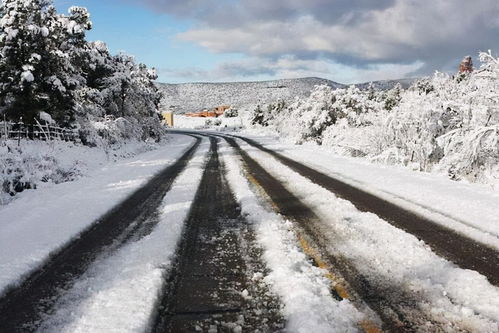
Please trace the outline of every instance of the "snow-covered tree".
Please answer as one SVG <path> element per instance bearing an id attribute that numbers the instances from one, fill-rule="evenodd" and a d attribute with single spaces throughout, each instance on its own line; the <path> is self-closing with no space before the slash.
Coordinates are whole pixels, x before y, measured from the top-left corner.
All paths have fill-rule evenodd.
<path id="1" fill-rule="evenodd" d="M 479 70 L 469 74 L 464 78 L 456 80 L 448 74 L 437 73 L 431 80 L 432 91 L 424 94 L 417 90 L 407 91 L 384 130 L 391 135 L 393 143 L 387 142 L 387 146 L 395 146 L 404 164 L 413 163 L 421 170 L 437 169 L 447 172 L 452 179 L 466 178 L 475 181 L 493 175 L 499 164 L 498 130 L 499 126 L 499 61 L 489 53 L 480 53 L 482 64 Z"/>
<path id="2" fill-rule="evenodd" d="M 59 124 L 65 126 L 74 126 L 79 128 L 84 142 L 96 144 L 101 134 L 107 139 L 113 136 L 102 132 L 104 127 L 113 127 L 117 138 L 122 137 L 147 138 L 151 136 L 158 137 L 159 125 L 157 109 L 161 96 L 154 83 L 157 78 L 155 70 L 137 63 L 133 57 L 123 54 L 112 56 L 103 42 L 88 42 L 85 38 L 86 33 L 93 26 L 87 9 L 80 7 L 70 7 L 68 15 L 58 14 L 50 0 L 3 0 L 0 9 L 0 111 L 10 119 L 16 121 L 22 117 L 25 122 L 32 123 L 40 112 L 48 114 Z M 105 116 L 112 116 L 118 123 L 101 126 L 96 130 L 92 124 L 102 122 Z"/>
<path id="3" fill-rule="evenodd" d="M 224 117 L 227 118 L 231 118 L 238 117 L 239 115 L 238 109 L 232 107 L 228 109 L 224 112 Z"/>
<path id="4" fill-rule="evenodd" d="M 309 141 L 328 146 L 338 152 L 355 156 L 366 156 L 370 159 L 387 163 L 402 164 L 417 170 L 445 172 L 452 179 L 467 179 L 473 181 L 499 183 L 499 59 L 489 52 L 480 54 L 481 67 L 459 78 L 438 72 L 432 77 L 419 80 L 409 89 L 404 91 L 399 84 L 387 92 L 376 90 L 372 84 L 364 91 L 353 86 L 346 89 L 332 89 L 326 86 L 316 86 L 309 97 L 299 99 L 282 110 L 266 116 L 263 108 L 255 114 L 281 135 L 296 143 Z"/>
<path id="5" fill-rule="evenodd" d="M 21 1 L 17 0 L 5 0 L 0 3 L 2 15 L 0 21 L 0 106 L 9 118 L 16 119 L 23 117 L 26 121 L 31 121 L 44 105 L 47 98 L 44 89 L 42 80 L 45 70 L 42 59 L 42 55 L 45 51 L 49 31 L 44 22 L 44 13 L 48 2 L 40 0 Z"/>
<path id="6" fill-rule="evenodd" d="M 265 127 L 269 126 L 273 120 L 279 113 L 285 109 L 286 105 L 285 100 L 280 100 L 273 104 L 268 104 L 266 108 L 262 109 L 260 105 L 255 108 L 250 116 L 250 123 L 253 125 L 257 125 Z"/>
<path id="7" fill-rule="evenodd" d="M 401 94 L 403 90 L 401 84 L 397 83 L 394 88 L 390 89 L 387 93 L 385 98 L 384 99 L 384 104 L 385 102 L 384 108 L 389 111 L 391 110 L 400 103 L 401 99 Z"/>
<path id="8" fill-rule="evenodd" d="M 371 90 L 363 91 L 354 86 L 344 89 L 333 89 L 328 86 L 324 85 L 315 87 L 308 98 L 303 99 L 299 99 L 287 107 L 283 107 L 279 112 L 272 112 L 272 116 L 268 116 L 269 121 L 281 134 L 290 133 L 290 138 L 295 142 L 300 143 L 306 141 L 313 141 L 322 145 L 325 131 L 339 122 L 344 123 L 349 126 L 365 126 L 370 123 L 369 116 L 369 112 L 381 108 L 381 95 L 378 91 L 375 95 Z"/>

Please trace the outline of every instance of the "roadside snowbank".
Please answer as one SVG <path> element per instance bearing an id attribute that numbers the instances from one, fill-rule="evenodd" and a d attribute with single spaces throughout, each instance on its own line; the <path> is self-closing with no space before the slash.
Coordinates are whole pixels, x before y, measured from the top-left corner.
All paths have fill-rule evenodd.
<path id="1" fill-rule="evenodd" d="M 52 253 L 75 237 L 83 230 L 145 183 L 157 172 L 175 161 L 187 149 L 193 144 L 194 138 L 172 134 L 168 145 L 116 163 L 111 162 L 89 173 L 88 177 L 34 191 L 24 191 L 18 199 L 0 208 L 0 294 L 6 287 L 19 281 L 21 277 L 40 266 Z M 87 157 L 90 162 L 94 155 Z"/>
<path id="2" fill-rule="evenodd" d="M 163 200 L 162 205 L 159 209 L 159 222 L 150 234 L 136 241 L 130 242 L 114 253 L 101 256 L 62 298 L 57 304 L 55 313 L 46 320 L 39 331 L 46 332 L 117 332 L 143 332 L 147 330 L 164 282 L 165 275 L 171 264 L 189 211 L 202 176 L 210 143 L 205 139 L 198 151 L 186 168 L 175 181 Z"/>
<path id="3" fill-rule="evenodd" d="M 0 144 L 0 206 L 8 203 L 22 195 L 19 193 L 27 189 L 44 188 L 57 184 L 78 179 L 99 167 L 107 163 L 131 157 L 144 152 L 156 149 L 161 145 L 130 140 L 120 144 L 108 145 L 103 144 L 98 147 L 93 147 L 56 140 L 47 142 L 41 141 L 21 140 L 18 144 L 17 140 L 9 140 Z"/>
<path id="4" fill-rule="evenodd" d="M 499 192 L 491 186 L 453 181 L 438 175 L 420 172 L 414 172 L 401 166 L 394 166 L 375 164 L 363 159 L 340 156 L 323 147 L 312 145 L 297 145 L 285 144 L 272 137 L 244 135 L 258 142 L 267 147 L 295 160 L 310 166 L 315 169 L 354 186 L 383 198 L 407 209 L 413 211 L 447 227 L 460 232 L 469 237 L 493 247 L 499 250 Z"/>

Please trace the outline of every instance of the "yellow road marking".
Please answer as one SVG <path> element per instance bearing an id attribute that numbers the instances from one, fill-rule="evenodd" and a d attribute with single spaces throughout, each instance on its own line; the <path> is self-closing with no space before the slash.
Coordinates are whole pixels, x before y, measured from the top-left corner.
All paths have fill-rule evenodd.
<path id="1" fill-rule="evenodd" d="M 318 251 L 317 252 L 299 232 L 295 230 L 300 246 L 306 255 L 310 257 L 318 267 L 324 270 L 326 278 L 331 281 L 331 286 L 342 299 L 350 299 L 350 296 L 342 280 L 330 271 L 329 266 L 322 259 Z M 280 210 L 274 202 L 268 195 L 256 178 L 245 168 L 245 173 L 248 180 L 253 184 L 254 184 L 258 191 L 266 197 L 275 211 L 279 212 Z M 364 320 L 359 323 L 359 325 L 365 333 L 381 333 L 382 331 L 375 323 L 369 320 Z"/>
<path id="2" fill-rule="evenodd" d="M 342 299 L 348 299 L 351 297 L 340 279 L 334 274 L 330 271 L 328 265 L 321 259 L 320 255 L 308 242 L 301 234 L 297 233 L 298 238 L 300 246 L 306 255 L 313 259 L 316 265 L 317 266 L 322 269 L 326 272 L 325 277 L 331 281 L 331 286 Z"/>
<path id="3" fill-rule="evenodd" d="M 311 246 L 305 238 L 305 237 L 298 232 L 296 232 L 301 247 L 305 254 L 314 260 L 315 264 L 321 269 L 325 270 L 325 277 L 331 281 L 331 286 L 342 299 L 349 299 L 350 296 L 342 280 L 330 271 L 329 267 L 321 258 L 320 253 Z M 381 329 L 373 322 L 369 320 L 364 320 L 358 324 L 364 331 L 366 333 L 382 333 Z"/>
<path id="4" fill-rule="evenodd" d="M 260 184 L 258 180 L 246 169 L 245 172 L 247 178 L 257 189 L 263 196 L 267 198 L 267 200 L 270 204 L 274 211 L 280 212 L 280 210 L 278 206 L 275 203 L 268 195 L 267 193 Z"/>
<path id="5" fill-rule="evenodd" d="M 382 331 L 377 325 L 372 322 L 368 320 L 365 320 L 359 323 L 360 327 L 364 330 L 365 333 L 381 333 Z"/>

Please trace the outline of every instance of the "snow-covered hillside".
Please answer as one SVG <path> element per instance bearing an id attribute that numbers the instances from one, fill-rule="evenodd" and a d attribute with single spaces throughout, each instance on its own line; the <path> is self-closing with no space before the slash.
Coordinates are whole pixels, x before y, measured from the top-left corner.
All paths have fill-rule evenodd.
<path id="1" fill-rule="evenodd" d="M 399 83 L 403 89 L 405 89 L 409 88 L 412 84 L 418 80 L 418 78 L 405 78 L 407 79 L 389 80 L 381 80 L 379 81 L 367 82 L 354 85 L 359 89 L 364 90 L 368 89 L 371 84 L 375 89 L 382 90 L 388 90 L 392 89 Z"/>
<path id="2" fill-rule="evenodd" d="M 204 108 L 209 108 L 220 105 L 230 105 L 236 108 L 244 108 L 249 106 L 264 105 L 275 102 L 279 100 L 292 101 L 297 97 L 301 98 L 309 96 L 313 88 L 318 85 L 324 85 L 334 88 L 345 88 L 346 85 L 325 79 L 309 77 L 311 78 L 287 79 L 270 81 L 250 82 L 215 83 L 195 83 L 173 84 L 160 83 L 158 85 L 163 94 L 162 108 L 167 109 L 171 106 L 175 107 L 175 111 L 179 113 L 192 112 L 198 111 Z M 375 87 L 379 89 L 390 89 L 396 84 L 400 82 L 403 87 L 407 87 L 415 80 L 411 79 L 406 79 L 402 80 L 382 81 L 375 82 Z M 368 83 L 358 85 L 362 88 L 367 88 Z"/>
<path id="3" fill-rule="evenodd" d="M 308 96 L 313 87 L 317 85 L 327 85 L 337 89 L 344 85 L 329 80 L 317 78 L 306 78 L 302 79 L 292 79 L 256 82 L 207 83 L 164 84 L 158 84 L 163 94 L 162 106 L 165 108 L 172 106 L 180 113 L 198 111 L 202 109 L 225 104 L 232 105 L 238 108 L 250 105 L 261 104 L 266 104 L 281 99 L 288 100 L 292 100 L 295 96 L 302 97 Z"/>

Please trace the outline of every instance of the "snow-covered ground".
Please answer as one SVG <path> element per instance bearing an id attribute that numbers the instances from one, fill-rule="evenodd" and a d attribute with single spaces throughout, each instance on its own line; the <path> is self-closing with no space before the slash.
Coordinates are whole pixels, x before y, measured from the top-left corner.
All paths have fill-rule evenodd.
<path id="1" fill-rule="evenodd" d="M 148 328 L 164 282 L 165 275 L 172 262 L 183 228 L 184 223 L 194 198 L 203 173 L 209 142 L 205 140 L 200 149 L 175 181 L 170 190 L 166 195 L 159 210 L 160 214 L 159 222 L 150 234 L 134 242 L 130 242 L 111 255 L 101 255 L 78 280 L 71 289 L 57 302 L 55 313 L 45 320 L 39 331 L 44 332 L 144 332 Z"/>
<path id="2" fill-rule="evenodd" d="M 278 214 L 262 206 L 261 200 L 252 192 L 244 175 L 241 163 L 235 156 L 232 149 L 225 147 L 224 152 L 224 160 L 228 169 L 228 180 L 242 209 L 248 220 L 253 223 L 256 233 L 257 240 L 264 249 L 263 258 L 270 271 L 269 275 L 262 277 L 282 300 L 284 307 L 283 314 L 287 320 L 286 329 L 290 332 L 357 332 L 359 323 L 365 319 L 365 315 L 361 313 L 347 300 L 338 301 L 330 296 L 330 282 L 326 277 L 326 272 L 318 267 L 313 266 L 298 245 L 298 240 L 291 223 L 282 219 Z"/>
<path id="3" fill-rule="evenodd" d="M 240 117 L 226 118 L 225 117 L 213 118 L 189 117 L 181 115 L 174 115 L 174 129 L 211 129 L 215 128 L 220 129 L 234 130 L 243 127 L 243 121 Z"/>
<path id="4" fill-rule="evenodd" d="M 100 147 L 94 147 L 56 140 L 47 142 L 35 140 L 10 140 L 0 142 L 0 191 L 0 207 L 22 196 L 22 193 L 17 193 L 12 189 L 19 180 L 25 187 L 42 189 L 61 183 L 78 179 L 87 175 L 94 170 L 109 163 L 132 157 L 144 152 L 156 149 L 160 144 L 142 142 L 130 140 L 118 144 L 108 145 L 103 142 Z M 13 192 L 14 196 L 9 195 L 8 192 Z M 167 140 L 162 144 L 168 144 Z"/>
<path id="5" fill-rule="evenodd" d="M 267 154 L 249 146 L 241 142 L 243 148 L 267 170 L 281 181 L 306 204 L 313 209 L 325 223 L 325 228 L 321 229 L 325 237 L 330 240 L 329 251 L 345 258 L 375 285 L 392 290 L 391 298 L 403 297 L 398 301 L 403 301 L 405 291 L 416 298 L 420 309 L 441 326 L 451 330 L 458 327 L 477 332 L 496 332 L 499 328 L 499 289 L 490 284 L 485 277 L 473 271 L 462 269 L 433 253 L 424 243 L 413 236 L 393 226 L 371 213 L 360 212 L 349 202 L 338 197 L 289 169 Z M 383 168 L 376 172 L 377 166 L 357 166 L 354 160 L 343 166 L 344 170 L 334 170 L 334 176 L 338 173 L 347 175 L 351 183 L 357 172 L 364 175 L 362 186 L 376 189 L 376 184 L 384 190 L 401 194 L 403 186 L 390 185 L 388 179 L 392 173 L 389 168 Z M 274 141 L 272 148 L 281 150 L 286 155 L 291 155 L 331 173 L 331 168 L 340 163 L 331 156 L 306 147 L 285 146 Z M 398 182 L 419 184 L 419 191 L 433 191 L 434 195 L 441 194 L 441 200 L 451 201 L 446 207 L 450 207 L 454 199 L 448 199 L 444 194 L 450 191 L 449 187 L 430 186 L 421 181 L 406 171 L 405 178 L 403 174 L 398 176 Z M 455 184 L 461 193 L 473 193 L 474 185 Z M 481 216 L 480 206 L 471 208 L 468 202 L 467 208 L 474 211 L 475 218 Z M 277 263 L 271 261 L 270 268 L 275 269 L 286 264 L 283 260 Z M 267 225 L 266 230 L 260 237 L 267 237 L 272 228 Z M 498 227 L 496 223 L 488 228 L 495 233 Z M 266 243 L 268 247 L 272 246 L 277 237 Z M 385 184 L 378 178 L 384 175 L 387 180 Z M 466 203 L 466 196 L 456 205 Z M 489 216 L 490 222 L 499 215 Z M 498 240 L 489 235 L 490 242 Z M 289 287 L 284 293 L 293 293 Z M 273 142 L 267 139 L 267 145 Z M 431 200 L 427 204 L 431 207 Z"/>
<path id="6" fill-rule="evenodd" d="M 9 285 L 14 284 L 24 275 L 43 264 L 50 254 L 74 238 L 83 230 L 145 183 L 157 172 L 173 162 L 187 149 L 193 144 L 194 138 L 185 136 L 171 135 L 169 143 L 155 150 L 140 154 L 132 158 L 108 163 L 88 172 L 88 175 L 75 181 L 58 184 L 51 184 L 36 190 L 23 191 L 16 200 L 4 206 L 0 206 L 0 292 Z M 90 160 L 96 156 L 83 157 Z"/>
<path id="7" fill-rule="evenodd" d="M 499 193 L 498 189 L 488 185 L 469 183 L 462 181 L 458 182 L 450 180 L 444 175 L 416 172 L 400 166 L 394 166 L 372 163 L 365 159 L 341 156 L 332 152 L 327 148 L 311 144 L 307 145 L 294 145 L 284 143 L 277 138 L 266 136 L 257 136 L 252 132 L 243 135 L 263 144 L 268 148 L 278 151 L 284 155 L 303 163 L 352 185 L 393 202 L 400 206 L 414 211 L 448 227 L 495 248 L 499 250 Z"/>
<path id="8" fill-rule="evenodd" d="M 421 241 L 370 213 L 359 212 L 354 206 L 292 171 L 270 156 L 240 141 L 243 148 L 314 210 L 325 223 L 324 236 L 331 239 L 329 251 L 341 255 L 354 265 L 360 273 L 383 287 L 393 286 L 416 297 L 421 310 L 435 322 L 451 331 L 457 327 L 474 331 L 493 332 L 499 330 L 499 290 L 478 273 L 460 268 L 435 254 Z M 192 203 L 203 171 L 208 144 L 206 139 L 199 151 L 165 197 L 160 212 L 160 222 L 147 237 L 126 244 L 115 252 L 102 255 L 58 302 L 54 314 L 44 319 L 41 331 L 84 332 L 102 332 L 111 330 L 133 332 L 143 331 L 148 328 L 165 272 L 172 261 L 185 219 Z M 70 241 L 93 222 L 143 184 L 158 171 L 174 161 L 193 143 L 194 138 L 173 134 L 168 145 L 132 158 L 106 164 L 88 172 L 88 176 L 72 182 L 47 185 L 41 189 L 22 192 L 16 200 L 0 208 L 0 292 L 42 264 L 51 253 Z M 499 194 L 493 188 L 482 185 L 451 181 L 439 175 L 414 172 L 402 167 L 373 164 L 361 159 L 338 156 L 323 148 L 313 145 L 291 146 L 271 137 L 248 135 L 253 139 L 296 160 L 431 218 L 499 250 L 498 204 Z M 342 331 L 357 331 L 361 322 L 371 317 L 348 300 L 337 301 L 329 295 L 330 282 L 325 271 L 312 265 L 302 250 L 293 224 L 272 211 L 258 196 L 245 178 L 241 163 L 227 144 L 223 144 L 221 152 L 228 171 L 228 180 L 245 215 L 255 228 L 257 242 L 263 249 L 263 258 L 270 274 L 254 277 L 255 281 L 262 279 L 283 302 L 283 314 L 290 332 L 308 331 L 319 332 Z"/>

